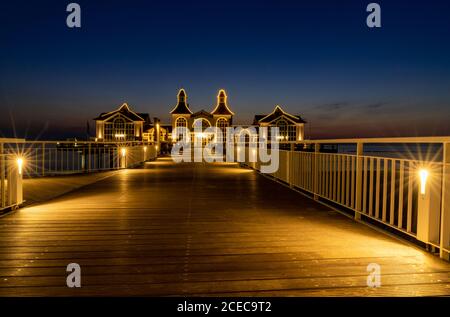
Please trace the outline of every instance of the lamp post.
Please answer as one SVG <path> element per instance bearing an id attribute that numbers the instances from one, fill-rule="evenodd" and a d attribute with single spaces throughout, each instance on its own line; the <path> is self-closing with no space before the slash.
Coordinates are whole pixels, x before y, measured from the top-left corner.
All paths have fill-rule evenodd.
<path id="1" fill-rule="evenodd" d="M 433 173 L 430 165 L 425 167 L 420 167 L 417 171 L 417 176 L 419 188 L 418 199 L 417 235 L 417 239 L 426 243 L 439 243 L 440 211 L 441 193 L 440 186 L 433 186 L 433 184 L 441 184 L 441 173 Z"/>
<path id="2" fill-rule="evenodd" d="M 18 157 L 13 160 L 9 160 L 9 169 L 10 171 L 8 175 L 8 205 L 15 206 L 19 205 L 23 203 L 23 178 L 24 158 Z"/>
<path id="3" fill-rule="evenodd" d="M 124 147 L 120 149 L 120 168 L 124 168 L 128 167 L 126 165 L 126 161 L 127 149 Z"/>

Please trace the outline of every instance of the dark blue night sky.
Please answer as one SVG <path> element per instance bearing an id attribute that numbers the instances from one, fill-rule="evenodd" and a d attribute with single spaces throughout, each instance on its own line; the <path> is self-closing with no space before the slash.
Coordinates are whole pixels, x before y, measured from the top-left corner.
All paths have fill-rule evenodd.
<path id="1" fill-rule="evenodd" d="M 223 88 L 227 90 L 231 107 L 236 114 L 235 123 L 251 123 L 254 113 L 269 113 L 277 103 L 290 112 L 303 115 L 311 125 L 306 129 L 314 137 L 342 137 L 420 135 L 450 135 L 450 4 L 445 1 L 378 1 L 382 10 L 382 28 L 370 30 L 366 25 L 366 5 L 372 1 L 184 1 L 77 1 L 82 7 L 82 29 L 70 29 L 65 25 L 67 1 L 54 1 L 3 1 L 0 5 L 0 130 L 2 135 L 11 136 L 14 121 L 18 137 L 34 137 L 43 129 L 45 135 L 67 136 L 84 133 L 87 120 L 127 102 L 137 111 L 160 117 L 167 122 L 179 88 L 185 87 L 193 110 L 213 110 L 218 89 Z"/>

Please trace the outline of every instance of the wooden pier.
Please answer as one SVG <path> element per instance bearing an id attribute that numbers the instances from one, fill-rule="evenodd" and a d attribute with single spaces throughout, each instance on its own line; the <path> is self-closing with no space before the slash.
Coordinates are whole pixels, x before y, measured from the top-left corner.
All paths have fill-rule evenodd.
<path id="1" fill-rule="evenodd" d="M 174 295 L 191 296 L 411 296 L 450 295 L 450 264 L 432 255 L 352 220 L 312 200 L 249 169 L 240 168 L 235 164 L 174 164 L 168 159 L 159 159 L 154 162 L 146 163 L 143 168 L 121 170 L 109 177 L 43 204 L 27 207 L 0 219 L 0 296 L 94 296 L 117 295 L 169 296 Z M 82 288 L 67 288 L 66 283 L 66 265 L 77 262 L 81 267 Z M 371 288 L 367 286 L 367 267 L 371 262 L 381 265 L 381 287 Z"/>

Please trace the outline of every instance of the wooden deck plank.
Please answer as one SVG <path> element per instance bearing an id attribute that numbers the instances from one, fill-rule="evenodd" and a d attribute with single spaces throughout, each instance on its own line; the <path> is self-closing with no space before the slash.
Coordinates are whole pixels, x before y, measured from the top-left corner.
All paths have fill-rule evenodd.
<path id="1" fill-rule="evenodd" d="M 163 159 L 145 165 L 144 169 L 124 170 L 109 178 L 87 186 L 43 204 L 25 208 L 16 213 L 0 219 L 0 296 L 45 296 L 145 295 L 298 296 L 385 296 L 450 295 L 450 264 L 353 221 L 250 170 L 238 168 L 235 164 L 176 164 Z M 70 289 L 65 286 L 67 263 L 78 262 L 82 268 L 82 288 Z M 368 263 L 379 263 L 382 269 L 382 287 L 376 290 L 366 287 Z"/>

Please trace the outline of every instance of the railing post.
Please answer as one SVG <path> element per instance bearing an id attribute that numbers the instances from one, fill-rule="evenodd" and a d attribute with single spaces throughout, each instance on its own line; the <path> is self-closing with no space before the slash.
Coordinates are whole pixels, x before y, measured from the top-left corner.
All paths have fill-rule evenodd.
<path id="1" fill-rule="evenodd" d="M 88 146 L 88 172 L 90 172 L 91 168 L 91 143 L 89 143 Z"/>
<path id="2" fill-rule="evenodd" d="M 42 176 L 45 176 L 45 143 L 42 143 L 42 152 L 41 163 L 42 173 L 41 171 Z"/>
<path id="3" fill-rule="evenodd" d="M 290 146 L 289 144 L 289 150 L 287 151 L 286 160 L 286 181 L 289 185 L 290 183 L 290 159 L 291 155 Z"/>
<path id="4" fill-rule="evenodd" d="M 6 207 L 6 183 L 5 185 L 6 178 L 6 174 L 5 172 L 6 168 L 5 161 L 6 161 L 3 150 L 4 150 L 4 146 L 3 143 L 0 143 L 0 179 L 1 185 L 0 183 L 1 207 L 2 209 Z"/>
<path id="5" fill-rule="evenodd" d="M 432 171 L 427 171 L 427 178 L 419 180 L 418 208 L 417 223 L 417 239 L 426 243 L 432 243 L 436 244 L 439 243 L 439 235 L 441 202 L 442 180 L 440 172 L 436 173 Z M 418 169 L 417 174 L 420 178 L 422 171 Z M 431 187 L 430 183 L 436 184 Z"/>
<path id="6" fill-rule="evenodd" d="M 116 166 L 117 164 L 116 168 L 119 169 L 120 169 L 121 163 L 120 154 L 121 156 L 120 149 L 117 145 L 115 148 L 115 149 L 117 153 L 116 158 L 117 156 L 117 162 Z M 113 151 L 113 156 L 114 154 L 114 149 Z"/>
<path id="7" fill-rule="evenodd" d="M 356 204 L 355 219 L 357 220 L 361 219 L 361 216 L 359 212 L 361 211 L 362 207 L 362 187 L 363 165 L 363 148 L 364 144 L 358 141 L 357 145 L 356 156 L 357 154 L 356 161 L 356 196 L 355 194 Z"/>
<path id="8" fill-rule="evenodd" d="M 289 150 L 288 155 L 287 174 L 287 182 L 291 188 L 292 187 L 293 187 L 292 179 L 293 169 L 293 165 L 292 160 L 293 162 L 293 156 L 295 149 L 295 143 L 291 143 L 290 146 L 290 152 Z"/>
<path id="9" fill-rule="evenodd" d="M 8 162 L 8 204 L 11 206 L 19 205 L 23 203 L 23 175 L 22 166 L 19 167 L 19 162 L 14 159 L 10 159 Z"/>
<path id="10" fill-rule="evenodd" d="M 448 250 L 450 249 L 450 143 L 444 143 L 443 145 L 444 149 L 443 154 L 443 172 L 442 189 L 441 212 L 440 245 L 440 257 L 446 260 L 450 260 L 450 254 Z"/>
<path id="11" fill-rule="evenodd" d="M 142 162 L 144 162 L 148 159 L 146 159 L 147 155 L 147 147 L 145 143 L 143 143 L 142 146 L 143 157 Z"/>
<path id="12" fill-rule="evenodd" d="M 82 172 L 85 172 L 86 166 L 86 153 L 85 155 L 86 151 L 84 147 L 83 146 L 81 157 L 81 168 Z"/>
<path id="13" fill-rule="evenodd" d="M 123 169 L 127 168 L 127 150 L 126 148 L 122 148 L 120 149 L 119 150 L 119 167 Z"/>
<path id="14" fill-rule="evenodd" d="M 319 187 L 319 177 L 318 162 L 320 150 L 320 143 L 315 143 L 314 146 L 314 182 L 313 186 L 314 190 L 314 199 L 317 200 L 319 199 L 318 191 Z"/>

